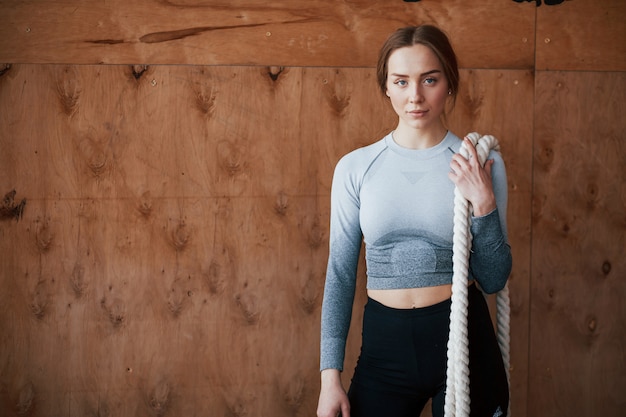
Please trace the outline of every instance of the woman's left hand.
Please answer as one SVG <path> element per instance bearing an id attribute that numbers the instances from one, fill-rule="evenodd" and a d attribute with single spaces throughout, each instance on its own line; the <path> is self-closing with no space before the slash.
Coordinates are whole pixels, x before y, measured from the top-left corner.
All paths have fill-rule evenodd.
<path id="1" fill-rule="evenodd" d="M 450 163 L 451 169 L 449 177 L 459 190 L 463 196 L 472 205 L 473 215 L 477 217 L 488 214 L 496 208 L 496 203 L 491 176 L 491 169 L 494 162 L 492 159 L 488 159 L 483 167 L 480 163 L 476 150 L 471 141 L 466 137 L 464 141 L 469 154 L 467 159 L 459 153 L 454 154 Z"/>

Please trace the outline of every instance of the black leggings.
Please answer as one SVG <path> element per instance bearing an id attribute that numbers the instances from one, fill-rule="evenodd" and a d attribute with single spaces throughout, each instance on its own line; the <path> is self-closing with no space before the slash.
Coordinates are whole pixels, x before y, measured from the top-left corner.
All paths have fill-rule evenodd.
<path id="1" fill-rule="evenodd" d="M 351 417 L 419 417 L 428 400 L 432 398 L 432 417 L 443 417 L 444 413 L 448 333 L 451 301 L 447 300 L 429 307 L 414 309 L 395 309 L 387 307 L 369 298 L 364 311 L 361 352 L 348 394 L 351 406 Z M 482 293 L 475 285 L 470 285 L 469 290 L 468 326 L 470 371 L 470 408 L 472 417 L 505 417 L 508 408 L 509 392 L 505 370 L 486 302 Z"/>

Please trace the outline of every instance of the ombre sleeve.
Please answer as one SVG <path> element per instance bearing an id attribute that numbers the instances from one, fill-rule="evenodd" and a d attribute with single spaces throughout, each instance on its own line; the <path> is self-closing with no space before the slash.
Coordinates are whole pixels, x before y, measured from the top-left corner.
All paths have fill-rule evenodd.
<path id="1" fill-rule="evenodd" d="M 506 284 L 512 268 L 512 259 L 511 250 L 508 240 L 507 221 L 506 216 L 508 201 L 508 189 L 506 171 L 503 159 L 499 153 L 492 151 L 489 156 L 494 162 L 492 169 L 492 182 L 497 205 L 496 209 L 486 215 L 472 218 L 471 228 L 472 238 L 472 250 L 470 256 L 470 267 L 471 275 L 477 280 L 481 287 L 486 293 L 491 294 L 501 290 Z"/>
<path id="2" fill-rule="evenodd" d="M 329 253 L 322 306 L 321 325 L 320 370 L 331 368 L 343 370 L 347 337 L 350 325 L 356 285 L 356 278 L 358 262 L 362 241 L 362 235 L 359 218 L 360 205 L 358 191 L 358 181 L 351 167 L 351 158 L 344 157 L 340 160 L 335 169 L 332 183 L 329 246 Z"/>

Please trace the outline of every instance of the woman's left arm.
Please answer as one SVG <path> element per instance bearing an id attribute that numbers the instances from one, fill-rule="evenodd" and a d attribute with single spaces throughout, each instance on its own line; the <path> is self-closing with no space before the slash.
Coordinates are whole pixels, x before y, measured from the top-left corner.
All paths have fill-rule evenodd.
<path id="1" fill-rule="evenodd" d="M 477 280 L 484 292 L 491 294 L 502 290 L 506 284 L 512 268 L 512 259 L 510 247 L 501 226 L 500 219 L 500 210 L 497 208 L 490 213 L 484 216 L 478 217 L 472 217 L 471 230 L 473 238 L 469 262 L 470 273 L 473 278 Z"/>

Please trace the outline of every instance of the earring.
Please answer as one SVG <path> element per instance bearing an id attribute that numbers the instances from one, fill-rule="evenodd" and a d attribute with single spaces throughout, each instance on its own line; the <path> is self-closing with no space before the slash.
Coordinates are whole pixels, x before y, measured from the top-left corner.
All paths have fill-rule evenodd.
<path id="1" fill-rule="evenodd" d="M 452 90 L 450 89 L 449 88 L 448 95 L 452 95 Z"/>

